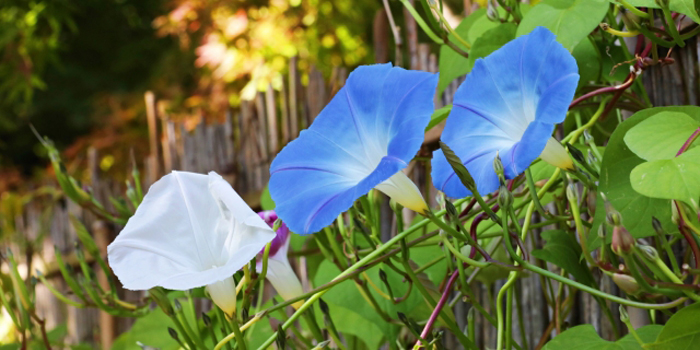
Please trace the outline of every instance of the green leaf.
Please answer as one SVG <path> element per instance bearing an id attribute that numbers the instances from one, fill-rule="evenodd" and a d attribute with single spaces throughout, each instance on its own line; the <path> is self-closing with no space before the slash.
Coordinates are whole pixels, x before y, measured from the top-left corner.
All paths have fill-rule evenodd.
<path id="1" fill-rule="evenodd" d="M 700 147 L 695 147 L 675 158 L 656 160 L 640 164 L 633 169 L 630 175 L 630 181 L 634 190 L 643 195 L 654 198 L 672 199 L 681 200 L 690 205 L 694 208 L 698 208 L 698 198 L 700 198 L 700 157 Z"/>
<path id="2" fill-rule="evenodd" d="M 639 193 L 633 189 L 630 180 L 630 173 L 636 166 L 644 162 L 628 148 L 624 141 L 624 137 L 628 131 L 640 123 L 660 113 L 671 112 L 679 112 L 690 116 L 700 122 L 700 107 L 692 106 L 674 106 L 668 107 L 649 108 L 636 113 L 617 127 L 610 138 L 602 162 L 599 183 L 596 209 L 592 228 L 589 235 L 588 244 L 590 250 L 601 246 L 601 242 L 597 235 L 598 227 L 605 222 L 606 213 L 600 193 L 605 193 L 612 206 L 622 215 L 624 227 L 636 238 L 641 238 L 656 235 L 650 222 L 653 215 L 660 220 L 667 233 L 672 234 L 678 232 L 677 227 L 671 221 L 671 205 L 669 200 L 650 198 Z M 607 235 L 608 244 L 611 239 L 611 235 Z"/>
<path id="3" fill-rule="evenodd" d="M 562 268 L 575 277 L 576 280 L 584 284 L 592 286 L 596 284 L 590 271 L 586 265 L 581 259 L 582 251 L 580 246 L 574 237 L 562 230 L 552 230 L 541 233 L 541 237 L 546 241 L 545 246 L 541 249 L 532 251 L 532 255 L 537 258 L 549 262 Z"/>
<path id="4" fill-rule="evenodd" d="M 267 211 L 268 210 L 274 210 L 276 206 L 270 195 L 269 189 L 269 185 L 266 185 L 261 194 L 260 203 L 262 209 Z"/>
<path id="5" fill-rule="evenodd" d="M 626 2 L 631 5 L 635 7 L 660 8 L 659 7 L 655 0 L 627 0 Z M 618 4 L 620 3 L 616 0 L 611 0 L 609 1 L 614 4 Z"/>
<path id="6" fill-rule="evenodd" d="M 137 319 L 133 326 L 128 332 L 124 333 L 117 338 L 112 347 L 112 350 L 136 350 L 140 349 L 136 342 L 138 341 L 146 345 L 164 350 L 176 350 L 180 348 L 178 344 L 168 334 L 168 327 L 176 328 L 170 318 L 164 314 L 162 310 L 158 308 L 142 318 Z"/>
<path id="7" fill-rule="evenodd" d="M 515 38 L 517 27 L 517 25 L 513 23 L 503 23 L 485 32 L 474 42 L 470 51 L 467 65 L 470 72 L 473 67 L 476 59 L 487 56 Z"/>
<path id="8" fill-rule="evenodd" d="M 438 94 L 442 94 L 447 86 L 457 77 L 467 74 L 470 70 L 468 64 L 468 59 L 456 52 L 447 45 L 442 45 L 440 50 L 439 59 L 439 69 L 440 73 L 438 85 Z M 486 14 L 486 9 L 479 9 L 468 16 L 455 28 L 455 32 L 462 38 L 472 45 L 478 38 L 487 31 L 499 25 L 499 23 L 489 20 Z M 463 50 L 468 51 L 467 48 L 462 45 L 451 35 L 447 38 Z M 504 15 L 505 11 L 499 7 L 499 14 Z"/>
<path id="9" fill-rule="evenodd" d="M 570 328 L 554 338 L 545 345 L 541 350 L 559 350 L 563 349 L 570 350 L 641 350 L 642 347 L 630 333 L 619 340 L 614 342 L 601 339 L 591 324 L 586 324 Z M 640 338 L 645 344 L 653 341 L 659 332 L 662 332 L 662 326 L 658 325 L 647 325 L 636 330 Z"/>
<path id="10" fill-rule="evenodd" d="M 557 40 L 566 48 L 571 51 L 575 48 L 577 44 L 596 28 L 605 16 L 609 7 L 608 1 L 604 0 L 544 0 L 532 8 L 524 17 L 518 28 L 517 35 L 521 36 L 529 33 L 538 26 L 543 26 L 549 29 L 557 36 Z"/>
<path id="11" fill-rule="evenodd" d="M 700 335 L 700 302 L 682 309 L 673 315 L 667 322 L 656 339 L 652 344 L 645 344 L 644 349 L 651 350 L 695 349 Z"/>
<path id="12" fill-rule="evenodd" d="M 650 161 L 657 160 L 672 159 L 695 130 L 700 126 L 700 122 L 696 120 L 684 113 L 667 111 L 659 113 L 640 123 L 633 128 L 625 135 L 624 140 L 629 149 L 639 157 Z"/>
<path id="13" fill-rule="evenodd" d="M 596 47 L 592 39 L 588 38 L 589 39 L 582 40 L 573 50 L 572 54 L 576 61 L 579 68 L 580 79 L 579 82 L 579 87 L 594 81 L 598 81 L 601 73 L 601 61 Z"/>
<path id="14" fill-rule="evenodd" d="M 697 10 L 694 0 L 671 0 L 670 3 L 670 10 L 676 12 L 687 15 L 690 18 L 697 23 L 700 23 L 700 17 Z"/>
<path id="15" fill-rule="evenodd" d="M 426 132 L 434 127 L 447 118 L 452 108 L 452 105 L 450 104 L 439 109 L 435 110 L 431 117 L 431 119 L 429 123 L 425 129 Z"/>

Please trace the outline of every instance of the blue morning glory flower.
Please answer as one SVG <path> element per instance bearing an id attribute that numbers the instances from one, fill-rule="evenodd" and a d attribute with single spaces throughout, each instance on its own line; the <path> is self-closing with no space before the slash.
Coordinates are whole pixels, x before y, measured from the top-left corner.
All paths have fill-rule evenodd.
<path id="1" fill-rule="evenodd" d="M 574 166 L 562 145 L 551 136 L 556 124 L 564 120 L 579 80 L 578 70 L 575 59 L 564 47 L 555 40 L 555 35 L 543 27 L 538 27 L 529 34 L 511 41 L 485 58 L 477 60 L 472 70 L 455 94 L 453 106 L 441 137 L 442 141 L 451 148 L 462 161 L 476 182 L 477 190 L 484 195 L 498 189 L 499 181 L 493 167 L 493 161 L 498 153 L 503 164 L 506 178 L 511 179 L 519 175 L 538 157 L 565 170 Z M 462 184 L 440 149 L 433 154 L 432 169 L 433 183 L 437 189 L 454 198 L 466 197 L 471 194 Z"/>
<path id="2" fill-rule="evenodd" d="M 316 118 L 312 125 L 281 151 L 271 164 L 269 190 L 272 198 L 276 204 L 276 212 L 293 232 L 304 234 L 314 233 L 333 222 L 337 216 L 351 207 L 354 201 L 374 188 L 383 192 L 405 207 L 421 213 L 427 210 L 427 206 L 417 187 L 402 171 L 420 148 L 424 138 L 424 129 L 427 125 L 434 109 L 433 100 L 437 84 L 438 74 L 403 69 L 389 64 L 360 66 L 350 74 L 345 85 Z"/>

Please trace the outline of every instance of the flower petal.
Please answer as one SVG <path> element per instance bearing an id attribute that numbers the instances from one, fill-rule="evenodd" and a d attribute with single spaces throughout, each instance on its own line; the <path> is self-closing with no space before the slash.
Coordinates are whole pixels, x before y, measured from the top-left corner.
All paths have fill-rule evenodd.
<path id="1" fill-rule="evenodd" d="M 481 194 L 487 194 L 499 188 L 492 162 L 498 151 L 504 166 L 506 178 L 511 179 L 523 172 L 542 152 L 553 130 L 553 124 L 563 121 L 576 89 L 579 77 L 575 60 L 567 50 L 555 40 L 555 35 L 545 28 L 539 26 L 529 34 L 515 39 L 485 58 L 477 60 L 472 71 L 456 92 L 452 109 L 441 138 L 462 160 L 474 179 Z M 470 194 L 457 178 L 441 151 L 434 152 L 432 176 L 435 186 L 451 197 L 463 197 Z"/>
<path id="2" fill-rule="evenodd" d="M 217 199 L 210 193 L 210 176 L 185 172 L 174 172 L 165 176 L 152 185 L 140 206 L 122 231 L 108 248 L 109 264 L 126 289 L 145 290 L 159 285 L 169 289 L 184 290 L 198 287 L 220 281 L 232 275 L 254 256 L 257 251 L 275 236 L 272 232 L 252 210 L 248 209 L 259 221 L 251 227 L 231 219 L 242 213 L 232 214 L 236 209 L 232 204 L 241 198 L 228 185 L 228 191 L 222 188 Z M 226 203 L 230 216 L 228 221 L 221 212 L 222 203 Z M 261 225 L 268 230 L 266 234 L 256 225 Z M 236 242 L 231 236 L 246 238 Z"/>
<path id="3" fill-rule="evenodd" d="M 286 256 L 277 255 L 275 258 L 268 258 L 268 268 L 266 278 L 272 285 L 280 296 L 285 300 L 289 300 L 297 297 L 303 294 L 303 289 L 300 281 L 290 264 Z M 291 305 L 298 309 L 303 303 L 303 299 Z"/>
<path id="4" fill-rule="evenodd" d="M 433 99 L 437 82 L 437 74 L 414 71 L 409 71 L 386 64 L 359 67 L 350 74 L 346 84 L 323 110 L 308 129 L 302 132 L 298 139 L 287 145 L 271 164 L 270 194 L 276 204 L 276 212 L 294 232 L 305 234 L 316 232 L 331 223 L 342 212 L 348 209 L 355 200 L 406 166 L 418 150 L 423 140 L 423 133 L 433 111 Z"/>

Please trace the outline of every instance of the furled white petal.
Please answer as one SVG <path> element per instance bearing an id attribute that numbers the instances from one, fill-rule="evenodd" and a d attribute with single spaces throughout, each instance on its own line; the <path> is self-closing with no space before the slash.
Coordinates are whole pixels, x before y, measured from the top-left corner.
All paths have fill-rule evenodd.
<path id="1" fill-rule="evenodd" d="M 566 150 L 561 144 L 561 143 L 552 137 L 549 138 L 544 149 L 540 155 L 540 158 L 544 161 L 554 166 L 561 168 L 565 170 L 569 170 L 574 169 L 573 163 L 569 155 Z"/>
<path id="2" fill-rule="evenodd" d="M 285 300 L 289 300 L 297 297 L 303 294 L 303 289 L 300 281 L 291 266 L 286 255 L 276 254 L 275 257 L 270 257 L 268 260 L 268 268 L 266 276 L 267 279 L 272 285 L 280 296 Z M 291 305 L 295 308 L 299 308 L 303 303 L 303 299 Z"/>
<path id="3" fill-rule="evenodd" d="M 211 284 L 229 278 L 253 257 L 268 242 L 274 238 L 274 233 L 242 200 L 224 180 L 214 173 L 207 175 L 184 172 L 174 172 L 165 176 L 152 185 L 137 211 L 108 249 L 109 264 L 126 289 L 145 290 L 158 286 L 178 290 L 185 290 Z"/>
<path id="4" fill-rule="evenodd" d="M 268 256 L 268 267 L 266 275 L 266 279 L 270 282 L 280 296 L 285 300 L 292 299 L 304 293 L 301 283 L 289 262 L 287 255 L 290 242 L 289 236 L 287 238 L 275 253 L 276 254 Z M 256 270 L 259 274 L 262 270 L 262 260 L 260 257 L 256 265 Z M 294 308 L 298 308 L 303 304 L 303 300 L 291 304 Z"/>
<path id="5" fill-rule="evenodd" d="M 413 181 L 410 180 L 406 174 L 401 171 L 399 171 L 388 179 L 376 186 L 375 188 L 381 191 L 395 201 L 403 206 L 412 210 L 418 213 L 425 213 L 428 209 L 427 205 L 418 188 Z"/>
<path id="6" fill-rule="evenodd" d="M 229 277 L 221 281 L 215 282 L 206 286 L 206 289 L 214 303 L 228 315 L 234 315 L 236 307 L 236 284 L 232 277 Z"/>

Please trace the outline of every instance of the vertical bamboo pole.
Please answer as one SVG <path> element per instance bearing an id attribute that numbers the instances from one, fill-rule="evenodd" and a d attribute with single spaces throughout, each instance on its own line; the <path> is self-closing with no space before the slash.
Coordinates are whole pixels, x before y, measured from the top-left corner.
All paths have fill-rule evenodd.
<path id="1" fill-rule="evenodd" d="M 149 140 L 150 152 L 148 160 L 148 181 L 149 185 L 154 183 L 158 178 L 159 174 L 158 165 L 158 151 L 157 128 L 156 113 L 155 96 L 152 91 L 147 91 L 145 94 L 146 113 L 149 132 Z"/>
<path id="2" fill-rule="evenodd" d="M 278 124 L 275 100 L 275 96 L 274 91 L 271 84 L 268 85 L 265 95 L 265 99 L 267 119 L 267 134 L 269 141 L 269 155 L 272 156 L 277 153 L 278 149 L 279 138 L 278 129 Z"/>
<path id="3" fill-rule="evenodd" d="M 290 137 L 295 139 L 298 134 L 299 130 L 298 99 L 297 92 L 298 94 L 298 80 L 297 61 L 297 57 L 291 57 L 289 64 L 289 105 Z"/>

